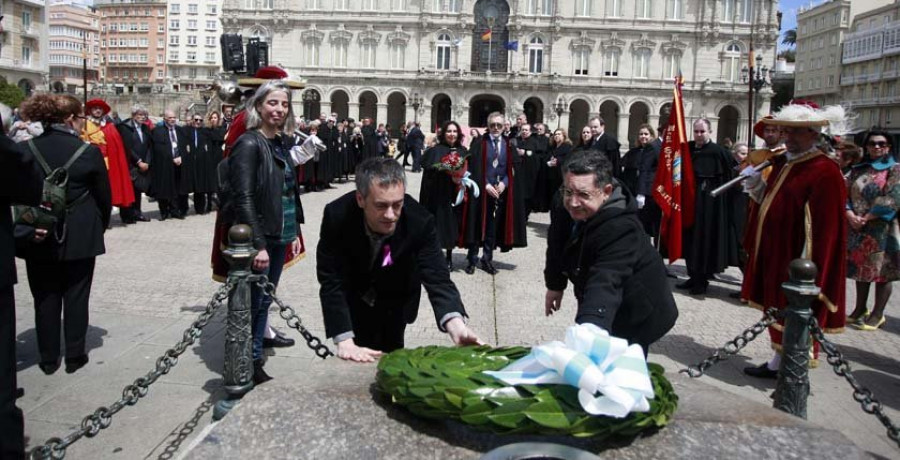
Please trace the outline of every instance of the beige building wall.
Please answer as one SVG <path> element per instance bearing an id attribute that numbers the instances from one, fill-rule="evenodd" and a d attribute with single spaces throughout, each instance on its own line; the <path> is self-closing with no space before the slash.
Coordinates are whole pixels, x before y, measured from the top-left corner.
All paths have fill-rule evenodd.
<path id="1" fill-rule="evenodd" d="M 161 91 L 166 84 L 166 25 L 167 9 L 165 0 L 97 0 L 94 4 L 100 17 L 100 40 L 101 90 L 105 92 L 149 94 L 154 91 Z"/>
<path id="2" fill-rule="evenodd" d="M 0 0 L 0 15 L 4 16 L 0 38 L 0 76 L 11 84 L 16 84 L 28 94 L 35 90 L 47 91 L 48 87 L 48 33 L 46 13 L 46 0 Z"/>
<path id="3" fill-rule="evenodd" d="M 84 88 L 84 59 L 87 59 L 87 83 L 89 91 L 98 81 L 100 56 L 99 17 L 93 9 L 84 5 L 68 3 L 59 3 L 49 6 L 49 30 L 48 34 L 49 48 L 50 85 L 53 91 L 83 94 Z"/>
<path id="4" fill-rule="evenodd" d="M 477 125 L 489 109 L 501 108 L 509 117 L 525 110 L 533 120 L 579 132 L 589 116 L 600 113 L 625 149 L 640 123 L 659 124 L 660 112 L 672 99 L 673 76 L 680 68 L 686 80 L 684 91 L 687 118 L 692 120 L 702 116 L 711 119 L 715 136 L 746 142 L 751 119 L 747 101 L 747 84 L 741 81 L 741 69 L 746 66 L 752 42 L 768 67 L 775 65 L 778 1 L 741 1 L 661 0 L 634 1 L 542 0 L 538 1 L 406 0 L 225 0 L 222 19 L 225 31 L 264 38 L 271 44 L 270 61 L 307 80 L 306 103 L 301 96 L 294 99 L 298 112 L 336 112 L 343 117 L 369 116 L 393 125 L 415 119 L 428 131 L 449 117 L 465 125 Z M 494 26 L 491 73 L 485 61 L 476 59 L 473 48 L 488 54 L 481 36 L 487 27 L 482 8 L 500 10 L 501 22 Z M 767 112 L 771 91 L 764 90 L 756 106 L 756 117 Z M 518 42 L 518 51 L 505 51 L 505 42 Z M 422 98 L 417 111 L 412 107 L 414 98 Z"/>

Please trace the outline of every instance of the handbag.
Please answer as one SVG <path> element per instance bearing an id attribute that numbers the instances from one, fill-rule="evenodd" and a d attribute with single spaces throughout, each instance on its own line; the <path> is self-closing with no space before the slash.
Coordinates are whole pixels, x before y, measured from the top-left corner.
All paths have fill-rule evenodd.
<path id="1" fill-rule="evenodd" d="M 138 166 L 133 166 L 130 170 L 130 176 L 135 188 L 142 193 L 146 194 L 149 193 L 150 185 L 150 180 L 149 171 L 143 173 Z"/>

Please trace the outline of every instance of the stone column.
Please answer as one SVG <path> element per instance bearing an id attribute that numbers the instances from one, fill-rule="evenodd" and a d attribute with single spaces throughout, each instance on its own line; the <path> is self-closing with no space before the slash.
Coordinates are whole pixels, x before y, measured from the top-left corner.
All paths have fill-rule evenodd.
<path id="1" fill-rule="evenodd" d="M 387 123 L 387 119 L 388 103 L 377 103 L 376 112 L 376 119 L 377 123 Z"/>
<path id="2" fill-rule="evenodd" d="M 354 118 L 358 122 L 362 119 L 360 112 L 360 106 L 359 102 L 350 101 L 348 104 L 348 113 L 350 118 Z"/>
<path id="3" fill-rule="evenodd" d="M 330 116 L 332 111 L 331 108 L 331 102 L 329 101 L 320 101 L 320 109 L 322 113 L 327 113 L 329 117 Z"/>
<path id="4" fill-rule="evenodd" d="M 557 123 L 558 126 L 554 126 L 553 128 L 554 132 L 557 128 L 562 129 L 567 133 L 568 133 L 570 111 L 566 110 L 561 113 L 558 118 Z"/>
<path id="5" fill-rule="evenodd" d="M 418 121 L 422 128 L 423 133 L 431 133 L 432 125 L 432 106 L 429 104 L 424 104 L 420 109 L 420 114 L 418 117 Z"/>
<path id="6" fill-rule="evenodd" d="M 630 114 L 622 112 L 618 115 L 618 131 L 616 135 L 620 144 L 620 151 L 624 152 L 629 149 L 629 143 L 628 138 L 629 126 L 628 128 Z"/>
<path id="7" fill-rule="evenodd" d="M 659 126 L 659 116 L 660 115 L 651 113 L 649 116 L 649 120 L 648 123 L 649 123 L 651 127 L 653 127 L 654 131 L 657 131 Z"/>

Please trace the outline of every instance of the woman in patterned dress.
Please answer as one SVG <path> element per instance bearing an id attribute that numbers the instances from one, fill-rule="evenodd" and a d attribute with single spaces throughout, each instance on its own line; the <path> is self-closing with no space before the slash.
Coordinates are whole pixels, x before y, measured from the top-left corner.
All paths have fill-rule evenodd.
<path id="1" fill-rule="evenodd" d="M 862 161 L 852 167 L 848 180 L 849 197 L 846 214 L 850 230 L 848 240 L 848 264 L 847 277 L 856 280 L 857 299 L 855 308 L 848 318 L 848 323 L 861 330 L 875 331 L 885 323 L 884 310 L 892 292 L 892 282 L 900 278 L 900 231 L 897 220 L 897 212 L 900 207 L 900 166 L 890 154 L 891 147 L 888 135 L 880 131 L 871 131 L 866 134 L 864 145 L 866 152 Z M 876 283 L 874 307 L 870 314 L 866 305 L 871 282 Z"/>

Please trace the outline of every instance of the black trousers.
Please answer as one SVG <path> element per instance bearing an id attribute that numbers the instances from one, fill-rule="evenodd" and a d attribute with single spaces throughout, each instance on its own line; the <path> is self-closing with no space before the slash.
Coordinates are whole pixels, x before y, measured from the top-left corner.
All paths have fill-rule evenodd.
<path id="1" fill-rule="evenodd" d="M 194 209 L 197 214 L 204 214 L 209 212 L 212 210 L 212 206 L 215 199 L 215 193 L 199 193 L 195 192 L 193 195 L 194 201 Z"/>
<path id="2" fill-rule="evenodd" d="M 362 307 L 353 310 L 352 315 L 354 342 L 357 346 L 365 347 L 380 351 L 387 352 L 403 348 L 406 323 L 403 312 L 396 309 L 386 311 L 377 307 Z"/>
<path id="3" fill-rule="evenodd" d="M 70 261 L 39 261 L 26 259 L 26 267 L 30 289 L 34 298 L 36 317 L 36 329 L 41 363 L 55 363 L 59 361 L 60 349 L 60 329 L 64 324 L 65 346 L 65 358 L 75 358 L 86 354 L 85 346 L 88 323 L 89 299 L 95 264 L 95 257 Z"/>
<path id="4" fill-rule="evenodd" d="M 0 459 L 24 459 L 24 425 L 22 412 L 16 405 L 17 376 L 15 347 L 16 343 L 14 290 L 12 285 L 0 288 Z"/>
<path id="5" fill-rule="evenodd" d="M 497 200 L 486 194 L 486 192 L 482 192 L 487 202 L 487 211 L 485 214 L 485 231 L 484 240 L 482 246 L 482 261 L 492 262 L 493 251 L 496 245 L 496 213 L 503 208 L 505 195 L 501 195 L 501 199 Z M 477 245 L 471 245 L 468 249 L 467 258 L 470 264 L 476 264 L 478 261 L 478 251 L 479 249 Z"/>

